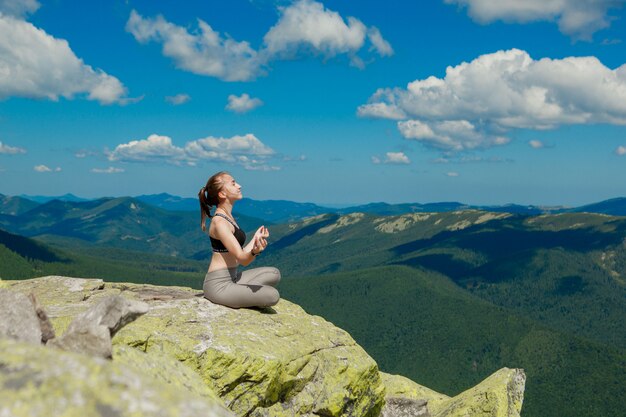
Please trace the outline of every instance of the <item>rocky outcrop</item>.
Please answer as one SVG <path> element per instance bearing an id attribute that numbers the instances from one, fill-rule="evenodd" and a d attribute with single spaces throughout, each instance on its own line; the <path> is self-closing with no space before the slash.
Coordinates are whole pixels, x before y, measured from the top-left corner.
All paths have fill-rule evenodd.
<path id="1" fill-rule="evenodd" d="M 134 397 L 142 404 L 147 401 L 152 409 L 173 410 L 171 414 L 137 413 L 141 415 L 184 415 L 178 395 L 188 394 L 191 403 L 203 405 L 213 411 L 188 415 L 230 415 L 223 405 L 239 416 L 311 416 L 399 417 L 404 415 L 459 416 L 472 415 L 474 405 L 486 398 L 481 410 L 495 410 L 496 414 L 477 414 L 483 416 L 518 416 L 523 389 L 503 378 L 490 378 L 490 388 L 482 384 L 451 399 L 404 378 L 380 373 L 374 360 L 345 332 L 319 317 L 306 314 L 299 306 L 284 300 L 272 308 L 235 310 L 210 303 L 198 292 L 189 288 L 112 283 L 105 283 L 100 280 L 46 277 L 23 281 L 0 282 L 0 286 L 24 294 L 34 293 L 47 312 L 57 334 L 71 334 L 76 318 L 90 315 L 85 312 L 112 296 L 121 297 L 130 303 L 147 303 L 147 313 L 117 331 L 113 340 L 112 361 L 5 340 L 0 347 L 0 390 L 21 385 L 2 378 L 29 384 L 61 384 L 60 375 L 80 375 L 95 384 L 88 388 L 89 394 L 77 394 L 85 404 L 103 404 L 109 415 L 130 416 L 139 406 L 128 398 Z M 6 410 L 17 410 L 16 401 L 6 400 L 15 392 L 21 392 L 22 404 L 29 403 L 20 387 L 7 396 L 0 392 L 0 415 Z M 39 359 L 61 365 L 66 362 L 81 369 L 77 371 L 46 371 L 44 365 L 36 365 Z M 74 398 L 68 389 L 44 391 L 50 396 Z M 149 398 L 143 397 L 138 387 L 148 382 Z M 120 405 L 105 398 L 123 396 L 128 401 Z M 172 388 L 171 395 L 159 394 L 160 386 Z M 156 397 L 164 401 L 158 408 Z M 64 386 L 76 385 L 66 381 Z M 31 364 L 32 357 L 39 358 Z"/>
<path id="2" fill-rule="evenodd" d="M 422 386 L 402 376 L 381 373 L 386 389 L 386 398 L 388 402 L 383 410 L 382 417 L 402 417 L 406 415 L 423 415 L 415 413 L 421 410 L 418 405 L 425 400 L 429 414 L 422 414 L 437 417 L 520 417 L 525 385 L 525 375 L 523 370 L 503 368 L 490 376 L 474 387 L 451 398 Z M 417 410 L 411 414 L 407 414 L 407 410 Z"/>
<path id="3" fill-rule="evenodd" d="M 148 311 L 148 305 L 144 302 L 129 300 L 119 295 L 113 295 L 104 299 L 73 319 L 65 333 L 60 338 L 52 339 L 49 345 L 69 351 L 107 358 L 112 358 L 112 344 L 111 339 L 122 327 Z"/>
<path id="4" fill-rule="evenodd" d="M 8 338 L 33 344 L 42 344 L 42 332 L 38 317 L 34 305 L 27 295 L 0 288 L 0 338 Z"/>

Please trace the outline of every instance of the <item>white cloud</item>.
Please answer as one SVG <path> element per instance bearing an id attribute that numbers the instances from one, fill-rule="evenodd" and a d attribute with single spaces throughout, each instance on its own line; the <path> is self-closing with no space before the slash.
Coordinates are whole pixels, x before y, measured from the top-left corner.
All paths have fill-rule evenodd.
<path id="1" fill-rule="evenodd" d="M 50 172 L 51 170 L 50 168 L 45 165 L 38 165 L 34 167 L 34 170 L 38 172 Z"/>
<path id="2" fill-rule="evenodd" d="M 372 26 L 368 30 L 367 34 L 368 38 L 372 44 L 371 49 L 376 51 L 380 56 L 389 56 L 393 55 L 394 51 L 389 42 L 384 39 L 378 28 Z"/>
<path id="3" fill-rule="evenodd" d="M 298 0 L 285 7 L 279 7 L 280 14 L 279 21 L 265 34 L 260 50 L 254 50 L 247 41 L 237 41 L 212 29 L 210 25 L 198 18 L 198 29 L 191 32 L 186 28 L 169 22 L 161 15 L 154 18 L 145 18 L 133 9 L 126 25 L 126 30 L 132 34 L 139 43 L 146 43 L 152 41 L 163 44 L 162 54 L 173 59 L 178 68 L 200 75 L 211 76 L 226 81 L 248 81 L 264 74 L 265 68 L 269 62 L 280 59 L 290 59 L 301 53 L 310 53 L 328 58 L 341 54 L 347 54 L 352 64 L 359 67 L 364 66 L 363 60 L 357 55 L 368 39 L 371 44 L 370 51 L 375 51 L 380 57 L 393 55 L 393 49 L 376 27 L 368 27 L 359 20 L 353 17 L 344 18 L 336 12 L 325 8 L 323 4 L 312 0 Z"/>
<path id="4" fill-rule="evenodd" d="M 272 156 L 275 152 L 271 148 L 265 145 L 257 138 L 252 134 L 247 134 L 242 136 L 235 136 L 228 138 L 208 137 L 189 142 L 185 146 L 185 151 L 191 158 L 219 160 L 229 162 L 239 162 L 244 164 L 255 163 L 259 161 L 250 160 L 248 156 L 260 157 L 262 158 Z"/>
<path id="5" fill-rule="evenodd" d="M 0 0 L 0 13 L 18 18 L 33 13 L 39 9 L 40 5 L 37 0 Z"/>
<path id="6" fill-rule="evenodd" d="M 108 174 L 123 173 L 125 170 L 121 168 L 111 167 L 109 167 L 105 169 L 95 168 L 91 169 L 92 174 L 93 173 L 104 174 Z"/>
<path id="7" fill-rule="evenodd" d="M 358 107 L 357 114 L 360 117 L 367 117 L 398 120 L 406 119 L 407 117 L 403 110 L 394 104 L 391 104 L 383 102 L 377 102 L 374 100 L 379 100 L 380 97 L 377 92 L 372 98 L 370 103 Z M 390 101 L 394 99 L 393 95 L 390 96 Z"/>
<path id="8" fill-rule="evenodd" d="M 246 41 L 238 42 L 228 36 L 223 36 L 218 32 L 214 31 L 207 23 L 198 19 L 198 33 L 190 33 L 187 29 L 168 22 L 161 16 L 154 18 L 144 18 L 133 9 L 126 25 L 126 30 L 132 34 L 139 43 L 146 43 L 152 40 L 163 44 L 162 52 L 166 56 L 173 59 L 178 67 L 196 74 L 211 76 L 227 81 L 244 81 L 252 79 L 260 74 L 262 63 L 259 59 L 255 50 Z"/>
<path id="9" fill-rule="evenodd" d="M 392 164 L 410 164 L 410 161 L 408 157 L 402 152 L 387 152 L 386 154 L 385 163 Z"/>
<path id="10" fill-rule="evenodd" d="M 387 152 L 384 159 L 382 159 L 378 156 L 372 156 L 370 161 L 374 164 L 394 164 L 399 165 L 410 164 L 409 158 L 402 152 Z"/>
<path id="11" fill-rule="evenodd" d="M 63 170 L 59 167 L 55 167 L 57 168 L 52 169 L 47 166 L 42 164 L 43 165 L 38 165 L 33 168 L 35 171 L 43 173 L 44 172 L 60 172 Z"/>
<path id="12" fill-rule="evenodd" d="M 185 164 L 193 166 L 203 160 L 223 162 L 242 166 L 246 169 L 253 170 L 279 170 L 279 167 L 267 165 L 267 160 L 275 155 L 275 151 L 263 143 L 252 134 L 234 136 L 230 138 L 209 137 L 187 142 L 184 147 L 175 146 L 170 137 L 153 134 L 143 140 L 134 140 L 127 143 L 118 145 L 113 151 L 107 152 L 109 161 L 134 162 L 160 162 L 178 165 Z"/>
<path id="13" fill-rule="evenodd" d="M 508 138 L 503 136 L 493 135 L 477 127 L 467 120 L 449 120 L 438 122 L 421 122 L 417 120 L 410 120 L 398 122 L 398 129 L 403 136 L 408 139 L 414 139 L 436 148 L 448 151 L 462 151 L 499 145 L 503 145 L 509 142 Z"/>
<path id="14" fill-rule="evenodd" d="M 529 144 L 532 148 L 538 149 L 543 148 L 545 147 L 544 143 L 538 140 L 531 140 L 530 139 Z"/>
<path id="15" fill-rule="evenodd" d="M 608 123 L 626 125 L 626 65 L 613 69 L 606 68 L 596 57 L 575 57 L 533 60 L 525 51 L 513 49 L 480 56 L 469 63 L 465 62 L 454 67 L 448 67 L 444 78 L 430 77 L 409 83 L 406 89 L 380 89 L 356 112 L 363 117 L 374 117 L 398 120 L 403 113 L 408 120 L 400 121 L 397 126 L 405 137 L 420 140 L 434 147 L 455 151 L 499 145 L 507 142 L 506 133 L 512 129 L 552 129 L 564 124 Z"/>
<path id="16" fill-rule="evenodd" d="M 287 7 L 280 8 L 282 14 L 277 24 L 270 29 L 264 37 L 267 50 L 270 55 L 277 55 L 282 54 L 291 55 L 301 48 L 305 48 L 328 57 L 343 53 L 354 53 L 362 47 L 367 33 L 367 28 L 359 19 L 348 17 L 347 22 L 336 12 L 326 9 L 323 4 L 309 0 L 300 0 Z"/>
<path id="17" fill-rule="evenodd" d="M 165 99 L 168 102 L 174 105 L 180 105 L 186 103 L 191 100 L 191 98 L 188 94 L 184 94 L 182 93 L 172 96 L 166 96 Z"/>
<path id="18" fill-rule="evenodd" d="M 187 156 L 184 149 L 174 146 L 170 137 L 153 134 L 146 139 L 142 140 L 134 140 L 127 143 L 118 145 L 113 151 L 108 153 L 108 160 L 113 161 L 138 162 L 163 161 L 170 163 L 179 164 L 187 160 Z"/>
<path id="19" fill-rule="evenodd" d="M 44 98 L 57 101 L 59 97 L 72 98 L 78 94 L 86 94 L 89 100 L 96 100 L 103 104 L 119 103 L 123 104 L 129 99 L 123 99 L 128 91 L 118 79 L 100 70 L 84 64 L 82 60 L 75 55 L 65 40 L 55 38 L 28 22 L 8 16 L 0 14 L 0 99 L 16 96 L 31 98 Z"/>
<path id="20" fill-rule="evenodd" d="M 0 141 L 0 154 L 7 154 L 11 155 L 16 154 L 22 154 L 26 153 L 26 149 L 25 149 L 18 147 L 14 147 L 4 144 Z"/>
<path id="21" fill-rule="evenodd" d="M 594 33 L 609 26 L 611 18 L 608 14 L 610 9 L 617 9 L 622 7 L 624 0 L 525 0 L 443 0 L 449 4 L 457 4 L 461 6 L 467 6 L 470 17 L 477 22 L 485 24 L 500 20 L 506 22 L 524 23 L 536 21 L 556 21 L 561 32 L 575 39 L 583 39 L 590 40 Z"/>
<path id="22" fill-rule="evenodd" d="M 458 177 L 459 175 L 459 173 L 457 172 L 448 172 L 445 174 L 449 177 Z"/>
<path id="23" fill-rule="evenodd" d="M 256 98 L 252 98 L 247 94 L 245 93 L 238 97 L 235 95 L 228 95 L 228 103 L 225 109 L 238 113 L 244 113 L 252 110 L 262 105 L 263 103 L 260 99 Z"/>
<path id="24" fill-rule="evenodd" d="M 625 155 L 626 153 L 626 146 L 618 146 L 615 151 L 616 154 L 620 156 Z"/>

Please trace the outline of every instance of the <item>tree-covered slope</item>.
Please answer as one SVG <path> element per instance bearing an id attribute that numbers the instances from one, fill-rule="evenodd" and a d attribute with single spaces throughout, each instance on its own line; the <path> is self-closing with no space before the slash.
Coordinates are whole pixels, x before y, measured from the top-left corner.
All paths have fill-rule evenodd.
<path id="1" fill-rule="evenodd" d="M 273 227 L 270 247 L 260 260 L 263 264 L 279 266 L 286 275 L 317 275 L 342 271 L 351 271 L 383 265 L 403 265 L 435 271 L 448 277 L 460 287 L 496 304 L 531 316 L 547 325 L 605 343 L 626 347 L 626 254 L 626 218 L 586 214 L 563 214 L 532 217 L 506 214 L 465 211 L 452 213 L 418 214 L 384 217 L 361 214 L 319 216 L 301 222 Z"/>
<path id="2" fill-rule="evenodd" d="M 204 261 L 187 260 L 168 256 L 110 248 L 75 247 L 70 251 L 52 247 L 41 242 L 0 230 L 0 278 L 10 280 L 24 279 L 47 275 L 63 275 L 67 276 L 105 279 L 109 281 L 129 281 L 139 283 L 151 283 L 161 285 L 181 285 L 201 288 L 207 265 Z"/>
<path id="3" fill-rule="evenodd" d="M 624 402 L 623 377 L 626 373 L 626 351 L 609 347 L 554 330 L 493 305 L 464 291 L 453 282 L 439 274 L 404 266 L 391 266 L 327 275 L 282 280 L 281 291 L 283 296 L 303 306 L 309 313 L 321 315 L 349 332 L 377 361 L 383 371 L 401 374 L 441 392 L 454 395 L 476 383 L 496 369 L 505 366 L 524 368 L 528 377 L 523 413 L 527 417 L 562 416 L 601 416 L 620 415 Z"/>
<path id="4" fill-rule="evenodd" d="M 200 229 L 200 212 L 176 212 L 160 209 L 131 198 L 108 198 L 83 202 L 74 202 L 55 200 L 40 205 L 18 216 L 0 216 L 0 226 L 13 233 L 31 237 L 36 237 L 46 242 L 59 245 L 70 249 L 85 246 L 112 247 L 174 256 L 189 257 L 202 253 L 209 247 L 208 238 Z M 245 230 L 254 230 L 263 223 L 261 220 L 245 216 L 237 216 L 238 224 Z"/>
<path id="5" fill-rule="evenodd" d="M 30 210 L 39 205 L 39 203 L 20 197 L 14 196 L 7 196 L 0 194 L 0 214 L 11 215 L 13 216 L 21 214 Z"/>

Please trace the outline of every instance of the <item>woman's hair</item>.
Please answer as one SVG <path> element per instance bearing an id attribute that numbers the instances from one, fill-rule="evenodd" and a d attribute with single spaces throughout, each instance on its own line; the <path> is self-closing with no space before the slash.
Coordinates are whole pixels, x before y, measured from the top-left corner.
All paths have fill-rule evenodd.
<path id="1" fill-rule="evenodd" d="M 205 186 L 201 188 L 198 194 L 201 213 L 201 227 L 204 232 L 206 228 L 205 223 L 206 217 L 212 218 L 210 211 L 212 207 L 217 207 L 218 203 L 219 203 L 218 194 L 224 184 L 222 177 L 229 174 L 225 171 L 220 171 L 209 178 Z"/>

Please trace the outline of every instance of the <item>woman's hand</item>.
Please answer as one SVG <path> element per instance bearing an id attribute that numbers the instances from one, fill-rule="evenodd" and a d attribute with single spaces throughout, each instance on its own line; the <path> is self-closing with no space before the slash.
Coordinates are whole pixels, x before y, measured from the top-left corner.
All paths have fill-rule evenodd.
<path id="1" fill-rule="evenodd" d="M 264 251 L 267 245 L 267 239 L 269 236 L 269 230 L 265 226 L 261 226 L 256 232 L 254 236 L 254 244 L 252 249 L 254 253 L 258 254 Z"/>

